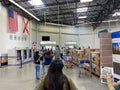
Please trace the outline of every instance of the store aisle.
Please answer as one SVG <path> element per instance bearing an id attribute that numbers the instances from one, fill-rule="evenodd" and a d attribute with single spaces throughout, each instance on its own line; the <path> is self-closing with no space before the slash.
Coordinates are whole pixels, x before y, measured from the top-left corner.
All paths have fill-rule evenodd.
<path id="1" fill-rule="evenodd" d="M 33 90 L 37 84 L 38 82 L 37 80 L 36 82 L 34 71 L 35 73 L 34 64 L 32 63 L 28 63 L 30 64 L 26 64 L 22 67 L 24 68 L 19 68 L 19 66 L 12 66 L 4 67 L 0 68 L 0 90 Z M 101 84 L 99 79 L 94 77 L 92 77 L 92 78 L 87 75 L 87 76 L 82 75 L 80 79 L 78 76 L 78 69 L 77 67 L 73 67 L 73 69 L 67 68 L 69 69 L 64 68 L 64 73 L 68 75 L 68 76 L 72 78 L 76 85 L 79 89 L 80 90 L 108 90 L 107 86 L 103 84 Z"/>

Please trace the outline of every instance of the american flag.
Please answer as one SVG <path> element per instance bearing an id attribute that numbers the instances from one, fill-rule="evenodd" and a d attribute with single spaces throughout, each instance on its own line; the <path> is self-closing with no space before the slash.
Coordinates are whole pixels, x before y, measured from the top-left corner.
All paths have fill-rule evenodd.
<path id="1" fill-rule="evenodd" d="M 14 32 L 18 32 L 18 17 L 17 12 L 13 11 L 12 9 L 8 9 L 8 26 L 9 30 L 7 31 Z"/>

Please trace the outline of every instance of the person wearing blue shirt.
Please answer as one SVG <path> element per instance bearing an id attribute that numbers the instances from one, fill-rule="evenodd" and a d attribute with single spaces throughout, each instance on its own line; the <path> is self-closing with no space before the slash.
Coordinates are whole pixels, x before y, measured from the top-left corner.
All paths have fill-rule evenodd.
<path id="1" fill-rule="evenodd" d="M 46 75 L 50 64 L 51 63 L 53 58 L 52 53 L 51 51 L 47 51 L 46 53 L 45 51 L 44 58 L 44 64 L 43 62 L 44 66 L 44 71 Z"/>

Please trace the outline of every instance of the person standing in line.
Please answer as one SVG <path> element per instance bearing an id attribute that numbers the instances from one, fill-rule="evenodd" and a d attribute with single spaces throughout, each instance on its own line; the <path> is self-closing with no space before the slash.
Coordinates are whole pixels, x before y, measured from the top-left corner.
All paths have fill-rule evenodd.
<path id="1" fill-rule="evenodd" d="M 40 58 L 39 51 L 36 51 L 34 57 L 35 68 L 36 78 L 38 81 L 40 78 Z"/>
<path id="2" fill-rule="evenodd" d="M 54 57 L 55 60 L 60 59 L 61 59 L 60 50 L 58 45 L 57 45 L 54 52 L 54 55 L 55 59 Z"/>
<path id="3" fill-rule="evenodd" d="M 46 53 L 45 51 L 43 64 L 44 66 L 44 70 L 45 74 L 47 74 L 49 66 L 53 58 L 52 53 L 51 51 L 47 51 Z"/>
<path id="4" fill-rule="evenodd" d="M 64 65 L 62 61 L 60 60 L 54 60 L 50 65 L 47 75 L 43 78 L 41 79 L 37 87 L 36 86 L 36 90 L 78 90 L 78 89 L 70 78 L 64 74 L 63 73 L 62 68 L 63 70 Z"/>
<path id="5" fill-rule="evenodd" d="M 64 59 L 63 56 L 64 51 L 62 46 L 60 50 L 61 59 L 63 60 Z"/>

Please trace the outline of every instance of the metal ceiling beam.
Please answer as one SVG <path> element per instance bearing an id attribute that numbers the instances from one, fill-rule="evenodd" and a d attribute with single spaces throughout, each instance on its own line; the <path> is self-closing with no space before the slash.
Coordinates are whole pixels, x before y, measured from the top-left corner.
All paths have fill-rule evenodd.
<path id="1" fill-rule="evenodd" d="M 62 11 L 63 13 L 63 10 L 61 10 L 61 6 L 60 8 L 58 0 L 56 0 L 56 1 L 58 5 L 57 9 L 58 8 L 57 14 L 58 16 L 57 17 L 58 21 L 57 19 L 59 25 L 59 16 Z M 66 19 L 64 16 L 63 14 L 63 18 Z"/>
<path id="2" fill-rule="evenodd" d="M 101 11 L 100 12 L 96 18 L 95 18 L 94 22 L 98 22 L 99 20 L 99 23 L 92 24 L 93 28 L 94 31 L 102 22 L 104 20 L 109 18 L 109 16 L 112 12 L 114 10 L 120 5 L 120 1 L 116 0 L 117 1 L 113 0 L 108 0 L 106 4 L 106 5 L 103 6 L 103 10 Z M 107 8 L 107 9 L 106 10 L 106 8 Z"/>
<path id="3" fill-rule="evenodd" d="M 31 0 L 14 0 L 17 2 L 26 2 Z"/>
<path id="4" fill-rule="evenodd" d="M 60 15 L 71 15 L 76 14 L 76 13 L 75 13 L 71 11 L 67 12 L 64 12 L 59 14 Z M 82 14 L 84 14 L 88 15 L 90 12 L 91 15 L 96 14 L 91 12 L 98 12 L 98 10 L 92 10 L 94 11 L 83 12 Z M 54 13 L 46 15 L 48 17 L 53 17 L 58 15 L 57 13 Z M 36 16 L 41 17 L 44 15 L 37 15 L 36 13 Z M 81 14 L 80 12 L 78 13 L 77 14 L 77 15 Z"/>
<path id="5" fill-rule="evenodd" d="M 62 5 L 66 4 L 66 0 L 65 2 L 54 3 L 50 4 L 44 4 L 47 6 L 51 6 Z M 73 1 L 68 1 L 68 3 L 73 3 L 80 2 L 80 0 L 77 0 Z"/>
<path id="6" fill-rule="evenodd" d="M 78 19 L 77 17 L 73 18 L 73 16 L 69 17 L 64 17 L 67 19 L 65 21 L 64 18 L 62 17 L 59 18 L 59 21 L 64 21 L 68 22 L 71 21 L 75 21 L 73 20 L 78 21 L 83 21 L 87 22 L 88 19 L 91 18 L 94 18 L 94 16 L 89 17 L 89 18 L 83 19 Z M 50 18 L 52 21 L 57 21 L 58 20 L 57 17 Z M 42 21 L 42 16 L 41 19 Z M 48 19 L 49 19 L 49 18 L 45 18 Z"/>
<path id="7" fill-rule="evenodd" d="M 52 9 L 52 8 L 56 10 L 51 10 L 53 11 L 57 11 L 57 9 L 54 8 L 59 6 L 57 5 L 54 6 L 47 6 L 42 8 L 40 7 L 41 8 L 37 7 L 37 8 L 33 6 L 29 7 L 25 7 L 24 5 L 24 8 L 31 10 L 37 10 L 48 9 Z M 97 8 L 102 7 L 100 5 L 97 4 L 91 5 L 79 6 L 81 5 L 77 6 L 77 8 L 81 8 L 87 7 L 91 8 L 89 7 L 96 7 Z M 61 8 L 61 10 L 72 10 L 76 9 L 76 7 L 73 8 L 74 7 L 71 7 L 67 8 Z M 66 4 L 65 3 L 65 5 L 66 5 Z"/>

